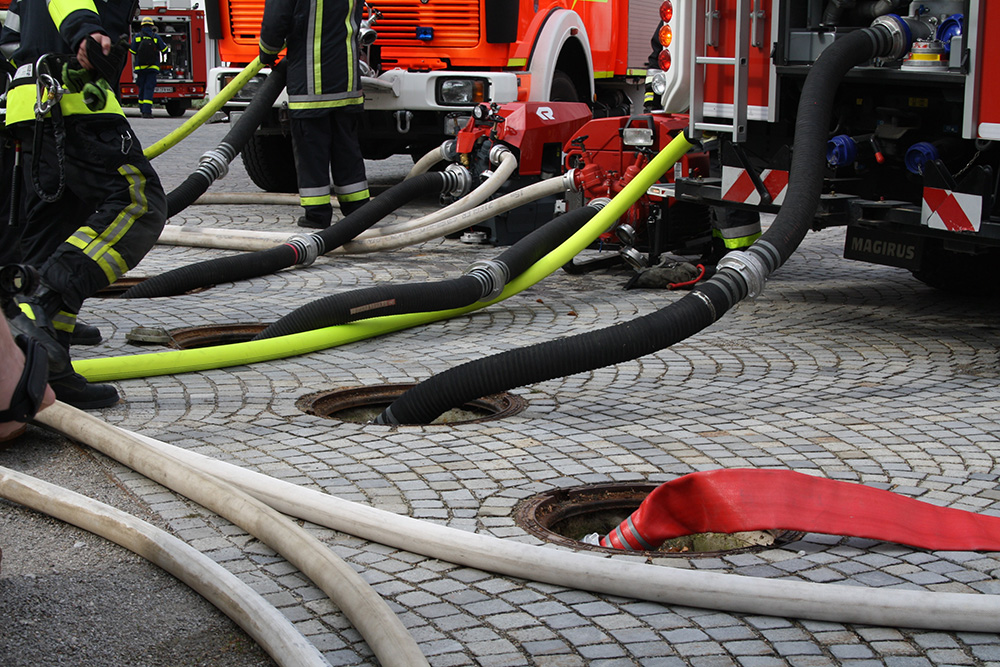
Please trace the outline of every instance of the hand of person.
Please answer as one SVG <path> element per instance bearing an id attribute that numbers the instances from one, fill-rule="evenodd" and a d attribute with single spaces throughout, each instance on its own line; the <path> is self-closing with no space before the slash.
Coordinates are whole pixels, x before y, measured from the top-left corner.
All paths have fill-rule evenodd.
<path id="1" fill-rule="evenodd" d="M 8 410 L 11 406 L 12 399 L 20 398 L 23 392 L 18 392 L 24 374 L 25 360 L 24 354 L 13 338 L 5 318 L 0 315 L 0 412 Z M 0 443 L 18 434 L 24 424 L 14 421 L 0 422 Z M 55 400 L 55 395 L 52 389 L 46 384 L 38 409 L 39 411 L 53 404 Z"/>
<path id="2" fill-rule="evenodd" d="M 90 60 L 87 54 L 86 39 L 80 41 L 77 52 L 77 59 L 81 66 L 89 70 L 94 70 L 95 66 Z M 98 32 L 90 33 L 90 37 L 99 43 L 104 54 L 109 56 L 112 46 L 112 41 L 108 36 Z"/>
<path id="3" fill-rule="evenodd" d="M 267 66 L 271 66 L 275 64 L 277 60 L 277 53 L 267 53 L 262 47 L 259 51 L 259 60 L 263 65 Z"/>

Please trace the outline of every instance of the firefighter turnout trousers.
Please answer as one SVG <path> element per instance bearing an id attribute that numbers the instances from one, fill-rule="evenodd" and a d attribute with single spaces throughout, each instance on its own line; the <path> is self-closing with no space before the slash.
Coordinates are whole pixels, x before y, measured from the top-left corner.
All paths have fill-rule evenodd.
<path id="1" fill-rule="evenodd" d="M 358 140 L 361 105 L 330 108 L 325 113 L 317 114 L 315 110 L 305 117 L 293 114 L 290 120 L 300 201 L 310 222 L 328 224 L 332 218 L 331 191 L 331 175 L 332 171 L 333 191 L 345 216 L 364 205 L 370 198 L 364 163 Z"/>
<path id="2" fill-rule="evenodd" d="M 61 295 L 66 308 L 76 314 L 85 299 L 112 283 L 137 264 L 156 242 L 166 220 L 167 204 L 165 194 L 158 178 L 124 116 L 108 114 L 99 116 L 68 116 L 63 118 L 65 137 L 62 161 L 57 150 L 52 118 L 44 119 L 41 152 L 33 152 L 33 122 L 7 128 L 21 139 L 23 154 L 24 213 L 22 233 L 22 249 L 25 261 L 38 267 L 44 283 Z M 45 201 L 35 189 L 32 175 L 34 162 L 39 161 L 38 184 L 45 194 L 58 192 L 60 173 L 64 178 L 64 193 L 54 202 Z"/>

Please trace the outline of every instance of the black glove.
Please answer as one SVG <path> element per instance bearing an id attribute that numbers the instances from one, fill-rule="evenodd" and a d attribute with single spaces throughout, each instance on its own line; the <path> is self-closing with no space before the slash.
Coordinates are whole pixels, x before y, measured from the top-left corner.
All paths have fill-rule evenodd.
<path id="1" fill-rule="evenodd" d="M 259 48 L 259 60 L 263 65 L 267 66 L 271 66 L 275 64 L 277 60 L 278 54 L 276 53 L 267 53 L 263 48 Z"/>

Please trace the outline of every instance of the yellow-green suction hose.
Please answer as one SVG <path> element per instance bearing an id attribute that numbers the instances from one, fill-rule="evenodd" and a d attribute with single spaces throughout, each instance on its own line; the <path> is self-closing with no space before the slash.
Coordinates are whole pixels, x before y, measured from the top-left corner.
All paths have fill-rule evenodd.
<path id="1" fill-rule="evenodd" d="M 693 146 L 679 133 L 634 179 L 581 229 L 507 285 L 499 296 L 492 300 L 457 309 L 378 317 L 279 337 L 212 347 L 116 357 L 79 360 L 74 362 L 74 369 L 92 382 L 99 382 L 214 369 L 290 357 L 362 340 L 384 334 L 465 314 L 508 298 L 532 286 L 560 268 L 588 246 L 617 220 L 678 160 Z"/>
<path id="2" fill-rule="evenodd" d="M 213 115 L 241 89 L 254 76 L 264 67 L 257 57 L 251 62 L 209 102 L 179 127 L 160 140 L 145 149 L 144 154 L 147 159 L 153 159 L 178 143 L 199 127 Z"/>

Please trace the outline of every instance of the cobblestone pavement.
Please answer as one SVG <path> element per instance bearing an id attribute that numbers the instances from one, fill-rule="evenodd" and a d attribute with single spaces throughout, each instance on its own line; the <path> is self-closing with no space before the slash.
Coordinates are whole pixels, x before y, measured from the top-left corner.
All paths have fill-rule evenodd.
<path id="1" fill-rule="evenodd" d="M 636 361 L 514 389 L 528 407 L 515 416 L 474 424 L 392 427 L 341 422 L 303 414 L 295 402 L 316 391 L 389 383 L 415 383 L 467 361 L 510 349 L 626 322 L 681 298 L 674 292 L 621 289 L 629 273 L 605 270 L 576 276 L 560 271 L 515 297 L 475 313 L 297 357 L 215 370 L 117 381 L 122 403 L 96 413 L 108 423 L 358 503 L 481 534 L 541 544 L 515 521 L 515 509 L 526 499 L 551 489 L 606 482 L 664 482 L 693 471 L 737 467 L 790 469 L 881 488 L 935 504 L 998 515 L 1000 399 L 997 341 L 1000 318 L 994 304 L 933 291 L 898 270 L 843 260 L 843 230 L 811 233 L 756 301 L 744 303 L 699 335 Z M 308 524 L 308 529 L 354 567 L 396 611 L 432 665 L 749 665 L 1000 665 L 997 635 L 863 626 L 669 606 L 535 583 L 450 564 Z M 101 327 L 107 342 L 77 351 L 80 358 L 148 353 L 125 340 L 131 328 L 268 322 L 327 294 L 380 284 L 434 281 L 457 276 L 474 261 L 499 255 L 497 248 L 437 240 L 389 253 L 322 257 L 312 266 L 177 297 L 147 300 L 91 299 L 80 318 Z M 997 594 L 1000 563 L 995 553 L 931 552 L 864 539 L 810 534 L 767 550 L 709 557 L 665 556 L 650 563 L 753 577 L 891 589 Z M 273 551 L 207 511 L 108 460 L 109 476 L 170 530 L 244 579 L 286 614 L 335 666 L 376 664 L 369 648 L 327 597 Z M 297 207 L 270 205 L 195 205 L 171 220 L 171 224 L 294 232 Z M 229 127 L 212 124 L 154 162 L 168 190 L 177 186 Z M 222 255 L 229 251 L 160 245 L 129 275 L 146 276 Z M 374 188 L 399 182 L 412 163 L 396 159 L 368 164 Z M 255 192 L 239 161 L 213 191 Z M 176 119 L 133 122 L 145 146 L 164 135 Z M 428 199 L 399 213 L 401 218 L 434 208 Z"/>

